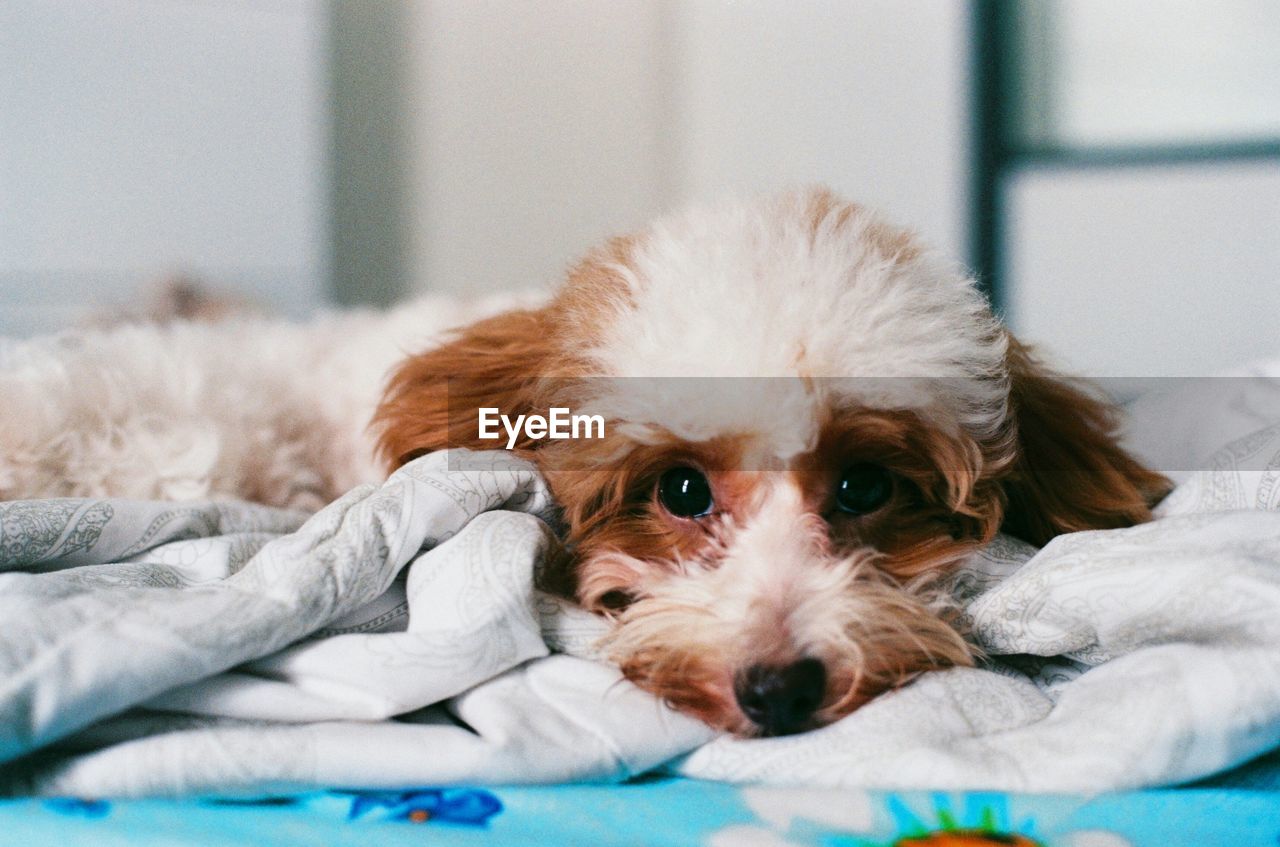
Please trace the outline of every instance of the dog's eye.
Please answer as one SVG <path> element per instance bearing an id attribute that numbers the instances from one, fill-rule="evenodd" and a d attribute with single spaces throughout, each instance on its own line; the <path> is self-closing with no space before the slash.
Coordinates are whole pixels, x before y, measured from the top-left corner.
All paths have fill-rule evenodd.
<path id="1" fill-rule="evenodd" d="M 837 505 L 842 512 L 857 515 L 863 515 L 874 511 L 882 506 L 889 500 L 893 490 L 893 482 L 890 473 L 881 466 L 870 463 L 858 463 L 847 468 L 838 483 L 835 497 Z"/>
<path id="2" fill-rule="evenodd" d="M 629 593 L 625 591 L 616 589 L 605 592 L 600 598 L 599 603 L 606 609 L 612 611 L 622 611 L 629 607 L 634 601 L 634 597 Z"/>
<path id="3" fill-rule="evenodd" d="M 676 467 L 665 472 L 658 481 L 658 496 L 664 507 L 673 515 L 691 518 L 702 517 L 710 513 L 714 504 L 709 483 L 706 477 L 699 471 L 690 467 Z"/>

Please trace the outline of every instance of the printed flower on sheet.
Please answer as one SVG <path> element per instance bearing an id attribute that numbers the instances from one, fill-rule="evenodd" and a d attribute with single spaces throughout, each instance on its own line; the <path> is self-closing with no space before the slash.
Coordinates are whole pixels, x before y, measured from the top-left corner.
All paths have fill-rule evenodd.
<path id="1" fill-rule="evenodd" d="M 886 815 L 877 816 L 875 798 L 867 792 L 759 788 L 745 788 L 741 794 L 747 807 L 756 814 L 759 823 L 730 825 L 712 834 L 706 843 L 712 847 L 923 847 L 1133 847 L 1130 841 L 1116 834 L 1097 830 L 1071 832 L 1048 836 L 1039 834 L 1033 820 L 1012 821 L 1006 795 L 969 795 L 963 812 L 955 812 L 948 795 L 933 795 L 931 811 L 918 814 L 904 798 L 891 794 L 881 800 Z"/>
<path id="2" fill-rule="evenodd" d="M 426 789 L 404 792 L 362 792 L 354 796 L 347 819 L 407 821 L 413 823 L 444 822 L 477 826 L 485 826 L 493 816 L 502 811 L 503 805 L 496 795 L 483 789 L 460 788 L 456 789 Z"/>

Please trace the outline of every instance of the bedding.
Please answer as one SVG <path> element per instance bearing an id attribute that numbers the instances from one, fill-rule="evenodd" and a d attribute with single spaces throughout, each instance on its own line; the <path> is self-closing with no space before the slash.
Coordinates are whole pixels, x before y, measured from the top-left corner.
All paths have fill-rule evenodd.
<path id="1" fill-rule="evenodd" d="M 1239 413 L 1230 425 L 1211 413 L 1185 420 L 1174 439 L 1133 427 L 1138 452 L 1169 455 L 1190 443 L 1205 455 L 1162 465 L 1187 469 L 1151 525 L 1061 537 L 1040 551 L 1003 537 L 967 562 L 956 583 L 969 625 L 990 658 L 982 667 L 929 674 L 821 731 L 753 742 L 718 737 L 623 681 L 593 650 L 602 622 L 535 590 L 537 564 L 554 544 L 555 510 L 534 470 L 502 452 L 469 455 L 464 472 L 448 453 L 423 457 L 378 487 L 359 488 L 313 516 L 239 503 L 172 504 L 113 500 L 58 500 L 0 503 L 0 794 L 68 798 L 203 796 L 183 801 L 12 800 L 0 804 L 0 831 L 36 845 L 92 825 L 96 843 L 143 843 L 146 832 L 234 832 L 266 845 L 276 832 L 307 833 L 325 843 L 364 843 L 362 824 L 432 822 L 438 843 L 520 842 L 536 830 L 564 843 L 636 843 L 626 833 L 645 832 L 644 843 L 898 844 L 911 833 L 997 825 L 1041 844 L 1169 844 L 1274 843 L 1280 826 L 1280 604 L 1280 425 L 1268 425 L 1279 383 L 1254 377 L 1228 384 L 1221 408 Z M 1193 789 L 1136 792 L 1093 799 L 1008 792 L 1097 792 L 1189 784 Z M 1136 408 L 1138 423 L 1168 419 L 1167 394 Z M 416 837 L 386 828 L 370 838 L 381 844 Z M 627 782 L 621 786 L 527 787 L 568 782 Z M 1214 451 L 1212 432 L 1230 432 L 1232 440 Z"/>
<path id="2" fill-rule="evenodd" d="M 1161 507 L 1158 521 L 1129 529 L 1064 535 L 1039 551 L 1002 537 L 966 564 L 957 582 L 970 628 L 992 660 L 982 667 L 931 673 L 825 729 L 797 736 L 749 741 L 720 737 L 625 682 L 591 651 L 602 622 L 534 590 L 536 564 L 553 542 L 554 510 L 533 468 L 501 452 L 469 455 L 462 471 L 448 452 L 417 459 L 378 487 L 359 488 L 311 517 L 240 504 L 194 505 L 79 499 L 0 504 L 0 759 L 0 790 L 12 794 L 111 796 L 279 792 L 314 788 L 622 780 L 654 770 L 712 780 L 827 787 L 982 789 L 1070 792 L 1169 785 L 1205 777 L 1267 752 L 1280 741 L 1280 426 L 1227 445 L 1213 470 L 1189 478 Z M 1242 472 L 1241 461 L 1262 455 L 1271 471 Z"/>

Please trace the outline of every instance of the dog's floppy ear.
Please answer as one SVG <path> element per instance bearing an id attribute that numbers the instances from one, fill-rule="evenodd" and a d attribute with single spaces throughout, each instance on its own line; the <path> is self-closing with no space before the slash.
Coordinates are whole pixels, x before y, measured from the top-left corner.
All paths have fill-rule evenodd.
<path id="1" fill-rule="evenodd" d="M 1084 386 L 1045 368 L 1026 346 L 1010 336 L 1008 359 L 1011 381 L 1011 411 L 1017 431 L 1018 457 L 1004 487 L 1008 506 L 1001 530 L 1040 546 L 1056 535 L 1072 531 L 1124 527 L 1151 519 L 1150 507 L 1169 491 L 1170 483 L 1165 477 L 1144 467 L 1118 444 L 1117 409 Z"/>
<path id="2" fill-rule="evenodd" d="M 494 408 L 514 420 L 517 415 L 546 414 L 542 376 L 554 355 L 547 310 L 513 310 L 481 321 L 457 331 L 446 343 L 404 360 L 392 374 L 372 424 L 377 434 L 379 455 L 391 470 L 424 453 L 449 447 L 492 449 L 506 446 L 505 431 L 499 441 L 479 439 L 478 411 L 481 407 Z M 527 449 L 534 445 L 522 433 L 515 449 Z"/>

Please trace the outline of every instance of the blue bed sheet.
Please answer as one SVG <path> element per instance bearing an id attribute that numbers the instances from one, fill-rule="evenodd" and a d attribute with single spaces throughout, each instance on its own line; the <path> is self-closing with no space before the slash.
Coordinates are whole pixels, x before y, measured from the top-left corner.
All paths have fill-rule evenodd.
<path id="1" fill-rule="evenodd" d="M 1090 798 L 989 793 L 947 794 L 768 789 L 664 778 L 617 786 L 591 786 L 425 789 L 408 792 L 325 792 L 247 802 L 207 799 L 107 801 L 77 799 L 0 801 L 0 844 L 30 847 L 178 845 L 380 845 L 659 845 L 875 847 L 978 847 L 995 844 L 1049 847 L 1170 847 L 1174 845 L 1272 847 L 1280 842 L 1280 792 L 1207 788 L 1123 793 Z"/>

